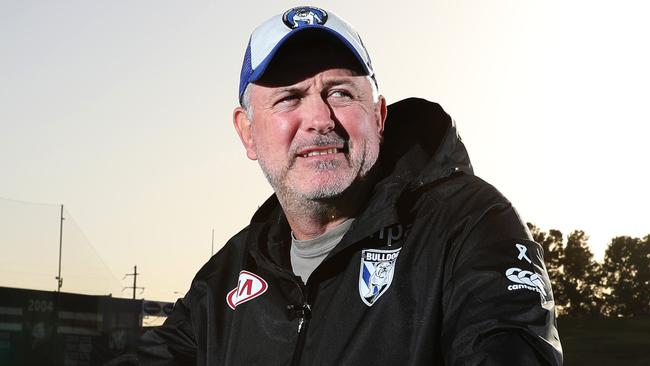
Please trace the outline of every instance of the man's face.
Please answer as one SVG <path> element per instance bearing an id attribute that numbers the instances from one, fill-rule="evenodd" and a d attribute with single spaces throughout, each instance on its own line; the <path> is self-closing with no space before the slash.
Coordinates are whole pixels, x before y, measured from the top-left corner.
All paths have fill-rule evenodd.
<path id="1" fill-rule="evenodd" d="M 375 103 L 371 81 L 360 73 L 356 61 L 339 48 L 309 47 L 293 47 L 277 56 L 259 84 L 250 86 L 250 105 L 252 109 L 252 122 L 243 111 L 235 112 L 235 124 L 247 150 L 248 157 L 258 161 L 264 173 L 274 189 L 280 196 L 301 200 L 319 200 L 337 197 L 355 182 L 366 176 L 377 160 L 386 112 L 385 102 L 382 96 Z"/>

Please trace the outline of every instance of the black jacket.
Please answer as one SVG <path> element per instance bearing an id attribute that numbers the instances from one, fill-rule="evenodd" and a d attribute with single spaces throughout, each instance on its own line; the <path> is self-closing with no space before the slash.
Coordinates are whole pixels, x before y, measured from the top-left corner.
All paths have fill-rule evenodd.
<path id="1" fill-rule="evenodd" d="M 419 99 L 409 99 L 390 105 L 379 163 L 384 174 L 348 233 L 310 277 L 306 286 L 292 273 L 289 258 L 290 230 L 276 198 L 272 196 L 255 214 L 249 226 L 232 238 L 197 274 L 188 293 L 176 303 L 173 313 L 164 325 L 143 335 L 139 356 L 141 363 L 219 365 L 560 365 L 562 361 L 551 290 L 540 246 L 532 241 L 530 234 L 510 203 L 495 188 L 473 175 L 469 157 L 452 121 L 439 105 Z"/>

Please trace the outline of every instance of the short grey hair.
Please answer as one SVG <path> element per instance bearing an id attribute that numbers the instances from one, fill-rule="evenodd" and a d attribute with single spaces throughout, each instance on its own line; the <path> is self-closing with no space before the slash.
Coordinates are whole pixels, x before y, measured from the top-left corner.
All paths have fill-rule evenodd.
<path id="1" fill-rule="evenodd" d="M 251 104 L 251 95 L 250 97 L 252 83 L 249 83 L 246 87 L 243 93 L 240 105 L 244 110 L 249 120 L 253 121 L 253 112 Z M 378 87 L 374 79 L 370 76 L 366 76 L 366 77 L 370 84 L 372 89 L 372 99 L 375 104 L 379 101 L 379 92 Z"/>
<path id="2" fill-rule="evenodd" d="M 252 92 L 250 91 L 252 83 L 249 83 L 246 87 L 242 95 L 241 103 L 240 103 L 242 108 L 243 108 L 247 115 L 248 119 L 252 121 L 253 117 L 253 113 L 251 105 L 251 98 L 250 94 Z"/>

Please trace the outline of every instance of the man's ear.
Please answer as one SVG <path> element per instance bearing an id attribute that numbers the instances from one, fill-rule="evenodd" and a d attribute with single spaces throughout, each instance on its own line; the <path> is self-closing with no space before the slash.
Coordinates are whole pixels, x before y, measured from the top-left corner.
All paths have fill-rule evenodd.
<path id="1" fill-rule="evenodd" d="M 245 109 L 241 107 L 236 107 L 233 112 L 233 123 L 236 130 L 246 150 L 247 157 L 252 160 L 257 160 L 257 156 L 255 148 L 255 144 L 253 138 L 253 128 L 252 121 L 248 117 L 248 115 Z"/>
<path id="2" fill-rule="evenodd" d="M 380 95 L 377 102 L 375 106 L 375 117 L 377 122 L 378 132 L 380 136 L 383 136 L 384 127 L 385 121 L 387 117 L 387 105 L 386 100 L 383 95 Z"/>

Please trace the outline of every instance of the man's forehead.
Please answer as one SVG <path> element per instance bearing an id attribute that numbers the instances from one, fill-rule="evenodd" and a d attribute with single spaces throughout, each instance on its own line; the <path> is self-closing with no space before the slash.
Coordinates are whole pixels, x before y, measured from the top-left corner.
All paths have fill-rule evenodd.
<path id="1" fill-rule="evenodd" d="M 301 93 L 315 84 L 326 89 L 343 86 L 356 90 L 362 89 L 366 86 L 371 87 L 371 82 L 367 76 L 361 75 L 354 70 L 342 68 L 333 68 L 320 71 L 319 73 L 301 78 L 302 73 L 295 73 L 273 83 L 253 83 L 257 88 L 266 90 L 266 93 L 270 95 L 277 95 L 285 93 Z"/>

